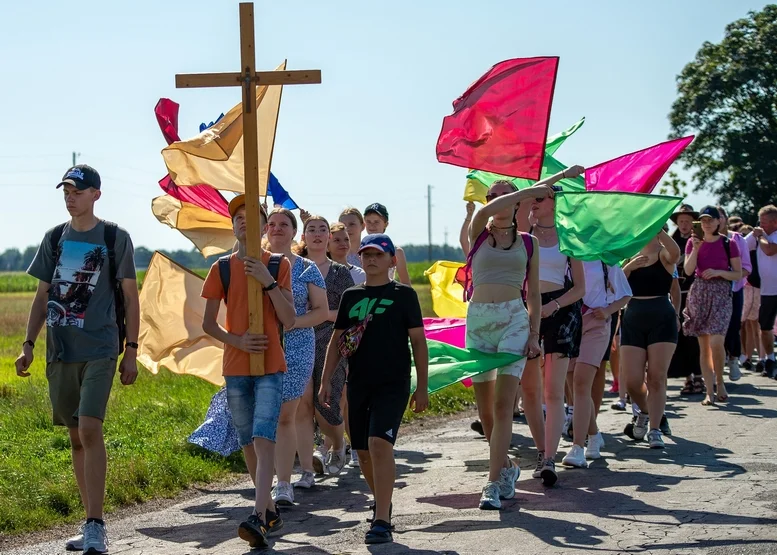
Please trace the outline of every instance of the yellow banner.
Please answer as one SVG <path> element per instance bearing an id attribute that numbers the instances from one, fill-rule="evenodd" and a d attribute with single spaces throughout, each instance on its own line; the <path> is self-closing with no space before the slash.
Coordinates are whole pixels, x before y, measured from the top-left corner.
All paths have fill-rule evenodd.
<path id="1" fill-rule="evenodd" d="M 438 261 L 424 273 L 431 283 L 431 292 L 434 312 L 441 318 L 466 318 L 467 306 L 463 299 L 463 287 L 454 281 L 457 270 L 465 265 L 463 263 L 444 261 Z"/>

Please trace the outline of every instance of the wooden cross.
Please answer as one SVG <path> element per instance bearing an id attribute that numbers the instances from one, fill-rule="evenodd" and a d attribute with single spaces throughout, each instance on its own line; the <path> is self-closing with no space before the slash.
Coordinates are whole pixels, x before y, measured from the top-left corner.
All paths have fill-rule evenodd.
<path id="1" fill-rule="evenodd" d="M 255 65 L 255 39 L 253 3 L 239 3 L 240 25 L 241 60 L 242 72 L 236 73 L 190 74 L 176 75 L 176 88 L 223 87 L 242 86 L 244 165 L 244 175 L 246 204 L 247 256 L 259 259 L 261 246 L 259 169 L 258 154 L 256 85 L 267 85 L 321 84 L 321 70 L 287 71 L 271 71 L 257 72 Z M 262 315 L 263 301 L 260 284 L 255 279 L 248 279 L 249 333 L 264 334 L 264 328 Z M 250 375 L 264 375 L 264 354 L 250 354 Z"/>

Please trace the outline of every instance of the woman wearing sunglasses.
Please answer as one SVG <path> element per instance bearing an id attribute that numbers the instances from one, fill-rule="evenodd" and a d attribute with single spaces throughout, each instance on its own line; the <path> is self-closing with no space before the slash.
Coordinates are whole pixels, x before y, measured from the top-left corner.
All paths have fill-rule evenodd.
<path id="1" fill-rule="evenodd" d="M 468 261 L 472 272 L 472 294 L 467 313 L 467 347 L 486 352 L 514 353 L 523 357 L 537 357 L 540 352 L 539 342 L 540 296 L 538 276 L 539 256 L 536 240 L 527 234 L 517 232 L 516 220 L 517 204 L 530 199 L 550 197 L 554 194 L 549 185 L 562 178 L 558 175 L 518 192 L 510 181 L 495 181 L 488 192 L 486 205 L 474 214 L 470 228 L 470 244 L 472 248 Z M 514 401 L 527 359 L 523 358 L 514 363 L 473 378 L 481 421 L 494 424 L 484 426 L 490 448 L 489 475 L 479 505 L 481 509 L 501 509 L 501 499 L 512 499 L 515 494 L 515 483 L 521 471 L 507 456 L 511 438 Z M 523 300 L 524 286 L 526 290 L 526 306 Z"/>
<path id="2" fill-rule="evenodd" d="M 541 322 L 538 332 L 538 339 L 542 342 L 544 353 L 544 381 L 540 373 L 540 359 L 536 355 L 527 362 L 522 382 L 525 414 L 538 451 L 537 464 L 532 477 L 542 479 L 546 486 L 553 486 L 558 478 L 555 467 L 555 459 L 565 419 L 564 404 L 564 391 L 570 359 L 578 356 L 582 332 L 581 300 L 585 292 L 584 268 L 582 262 L 570 258 L 560 252 L 554 217 L 555 203 L 552 197 L 537 196 L 532 202 L 529 220 L 533 225 L 530 229 L 537 239 L 539 247 L 539 284 L 541 296 Z M 574 166 L 553 177 L 564 178 L 577 177 L 585 171 L 581 166 Z M 543 420 L 542 396 L 543 389 L 547 420 Z"/>

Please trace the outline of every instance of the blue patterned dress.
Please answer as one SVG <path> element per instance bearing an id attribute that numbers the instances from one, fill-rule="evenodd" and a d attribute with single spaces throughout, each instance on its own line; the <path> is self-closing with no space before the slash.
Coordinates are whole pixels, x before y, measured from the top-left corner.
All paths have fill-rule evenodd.
<path id="1" fill-rule="evenodd" d="M 285 333 L 285 353 L 287 365 L 287 371 L 284 376 L 283 391 L 283 402 L 294 400 L 302 396 L 312 376 L 315 353 L 315 333 L 313 327 L 291 330 Z M 308 283 L 326 290 L 325 280 L 315 263 L 308 259 L 297 257 L 291 273 L 292 290 L 296 315 L 300 316 L 309 311 L 310 307 L 308 291 Z"/>

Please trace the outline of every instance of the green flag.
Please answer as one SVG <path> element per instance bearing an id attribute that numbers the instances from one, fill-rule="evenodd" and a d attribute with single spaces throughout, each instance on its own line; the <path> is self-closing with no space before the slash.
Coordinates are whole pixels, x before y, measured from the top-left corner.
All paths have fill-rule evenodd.
<path id="1" fill-rule="evenodd" d="M 555 221 L 561 252 L 571 257 L 585 261 L 601 260 L 610 265 L 615 265 L 639 252 L 648 242 L 656 236 L 675 209 L 683 201 L 681 197 L 615 192 L 565 192 L 555 195 Z"/>
<path id="2" fill-rule="evenodd" d="M 467 182 L 465 188 L 464 200 L 484 202 L 486 192 L 495 181 L 500 180 L 510 181 L 520 190 L 534 185 L 535 181 L 526 179 L 512 177 L 479 170 L 471 170 L 467 175 Z M 553 155 L 569 136 L 573 134 L 584 124 L 585 118 L 582 118 L 568 129 L 548 138 L 541 174 L 541 180 L 567 169 L 566 165 L 557 160 Z M 585 181 L 583 175 L 576 178 L 563 179 L 557 183 L 565 190 L 574 191 L 585 191 Z"/>
<path id="3" fill-rule="evenodd" d="M 484 353 L 475 349 L 461 349 L 448 344 L 433 340 L 427 340 L 429 352 L 429 369 L 428 392 L 432 393 L 465 379 L 493 369 L 508 365 L 524 357 L 508 353 Z M 416 379 L 415 368 L 413 368 L 411 384 L 411 392 L 416 390 Z"/>

